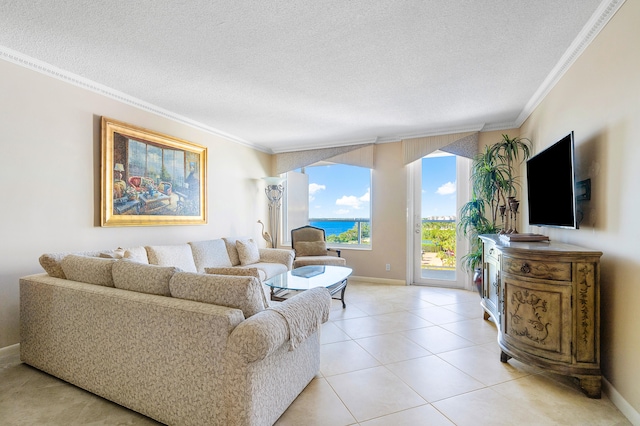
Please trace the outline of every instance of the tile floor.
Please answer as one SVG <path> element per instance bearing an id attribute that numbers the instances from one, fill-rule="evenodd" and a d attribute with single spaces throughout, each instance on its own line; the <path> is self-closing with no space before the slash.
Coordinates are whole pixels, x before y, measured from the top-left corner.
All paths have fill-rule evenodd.
<path id="1" fill-rule="evenodd" d="M 349 284 L 346 296 L 347 308 L 343 310 L 339 301 L 333 301 L 330 321 L 322 327 L 321 371 L 276 423 L 280 425 L 358 425 L 367 426 L 394 425 L 631 425 L 604 394 L 601 400 L 589 399 L 582 394 L 572 379 L 539 371 L 512 359 L 506 365 L 500 362 L 494 324 L 483 320 L 478 295 L 468 291 L 412 286 L 391 286 L 354 282 Z M 0 351 L 0 425 L 157 425 L 154 421 L 75 387 L 20 363 L 17 345 Z"/>

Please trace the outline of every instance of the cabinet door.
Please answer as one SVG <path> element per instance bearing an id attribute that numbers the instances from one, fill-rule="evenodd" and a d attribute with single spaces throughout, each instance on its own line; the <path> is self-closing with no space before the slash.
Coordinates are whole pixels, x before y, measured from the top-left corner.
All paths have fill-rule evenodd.
<path id="1" fill-rule="evenodd" d="M 499 280 L 500 276 L 500 267 L 499 256 L 495 256 L 486 252 L 485 256 L 484 269 L 483 286 L 484 288 L 483 295 L 486 307 L 490 310 L 498 324 L 500 323 L 499 294 L 500 286 Z"/>
<path id="2" fill-rule="evenodd" d="M 565 362 L 571 362 L 571 339 L 572 315 L 571 298 L 572 290 L 571 283 L 561 282 L 554 282 L 524 278 L 514 275 L 503 273 L 502 278 L 504 296 L 502 300 L 503 308 L 502 339 L 508 345 L 534 355 L 551 360 Z"/>

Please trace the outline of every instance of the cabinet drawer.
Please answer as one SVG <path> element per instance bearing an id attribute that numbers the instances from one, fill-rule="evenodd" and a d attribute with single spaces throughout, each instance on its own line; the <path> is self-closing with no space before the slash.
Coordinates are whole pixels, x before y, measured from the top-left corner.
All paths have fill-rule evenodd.
<path id="1" fill-rule="evenodd" d="M 500 253 L 499 250 L 492 246 L 486 247 L 486 245 L 484 249 L 485 261 L 490 261 L 499 262 L 499 257 Z"/>
<path id="2" fill-rule="evenodd" d="M 502 271 L 516 275 L 537 278 L 561 281 L 572 281 L 571 267 L 571 263 L 530 260 L 519 259 L 508 256 L 503 256 L 502 263 Z"/>

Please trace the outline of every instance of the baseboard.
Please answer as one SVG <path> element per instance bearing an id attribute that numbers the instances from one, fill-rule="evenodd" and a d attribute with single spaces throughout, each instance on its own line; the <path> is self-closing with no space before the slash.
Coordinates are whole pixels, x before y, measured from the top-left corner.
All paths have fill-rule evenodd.
<path id="1" fill-rule="evenodd" d="M 634 409 L 610 383 L 603 376 L 602 383 L 602 388 L 603 392 L 607 395 L 612 402 L 630 422 L 634 425 L 640 425 L 640 413 Z"/>
<path id="2" fill-rule="evenodd" d="M 397 285 L 406 286 L 407 284 L 405 280 L 390 279 L 370 277 L 354 276 L 350 276 L 348 281 L 363 282 L 374 284 L 393 285 Z"/>

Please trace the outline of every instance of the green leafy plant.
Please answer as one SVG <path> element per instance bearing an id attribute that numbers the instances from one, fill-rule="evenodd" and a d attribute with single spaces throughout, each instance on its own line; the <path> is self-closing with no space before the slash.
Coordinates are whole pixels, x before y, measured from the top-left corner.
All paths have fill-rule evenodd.
<path id="1" fill-rule="evenodd" d="M 509 210 L 510 200 L 516 200 L 518 186 L 520 186 L 516 168 L 531 155 L 531 143 L 529 139 L 517 137 L 511 138 L 503 133 L 501 141 L 487 147 L 475 157 L 472 164 L 470 181 L 472 188 L 472 199 L 463 205 L 460 211 L 459 230 L 470 239 L 470 252 L 463 257 L 463 265 L 465 269 L 471 271 L 480 265 L 482 257 L 482 246 L 478 236 L 482 234 L 489 234 L 496 233 L 503 229 L 508 218 L 504 213 Z"/>

